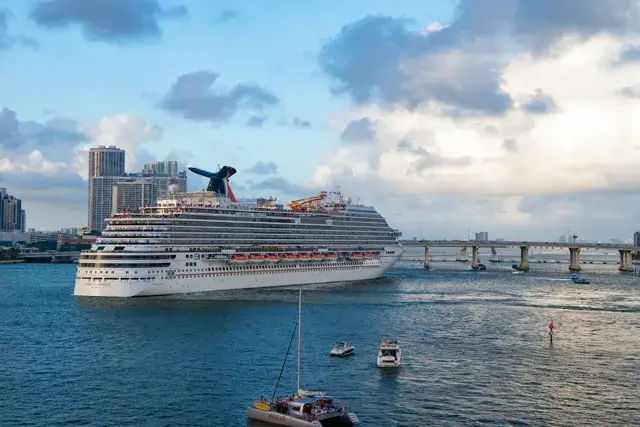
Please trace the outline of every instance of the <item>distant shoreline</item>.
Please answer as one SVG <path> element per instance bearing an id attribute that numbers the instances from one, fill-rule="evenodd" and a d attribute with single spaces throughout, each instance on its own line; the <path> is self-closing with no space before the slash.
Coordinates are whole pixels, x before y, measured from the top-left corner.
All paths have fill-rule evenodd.
<path id="1" fill-rule="evenodd" d="M 6 264 L 23 263 L 24 261 L 24 259 L 16 259 L 14 260 L 0 260 L 0 264 Z"/>

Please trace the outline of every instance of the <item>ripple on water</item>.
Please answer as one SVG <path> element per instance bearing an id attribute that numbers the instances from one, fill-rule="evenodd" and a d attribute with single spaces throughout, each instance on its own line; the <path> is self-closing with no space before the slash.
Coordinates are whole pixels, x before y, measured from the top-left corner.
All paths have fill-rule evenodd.
<path id="1" fill-rule="evenodd" d="M 346 400 L 366 426 L 474 425 L 638 425 L 640 377 L 640 288 L 637 277 L 599 275 L 588 285 L 575 285 L 562 276 L 550 274 L 470 273 L 395 268 L 384 278 L 363 284 L 312 288 L 304 292 L 302 387 L 314 389 L 323 388 Z M 0 382 L 0 425 L 24 426 L 121 425 L 264 426 L 246 421 L 246 405 L 259 395 L 271 396 L 292 333 L 297 309 L 297 290 L 241 291 L 122 300 L 72 297 L 74 266 L 54 265 L 0 265 L 0 340 L 3 344 L 3 376 Z M 396 338 L 402 343 L 404 367 L 391 371 L 379 370 L 374 363 L 380 338 Z M 328 358 L 327 353 L 336 339 L 354 341 L 357 355 L 346 359 Z M 295 388 L 295 355 L 291 355 L 279 388 L 284 395 Z M 556 325 L 553 346 L 549 342 L 547 324 L 552 318 Z"/>

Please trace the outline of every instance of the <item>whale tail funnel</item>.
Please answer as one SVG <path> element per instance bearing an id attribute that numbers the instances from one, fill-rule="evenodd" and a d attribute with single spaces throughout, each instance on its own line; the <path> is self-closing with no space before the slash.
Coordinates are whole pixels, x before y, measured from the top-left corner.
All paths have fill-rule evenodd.
<path id="1" fill-rule="evenodd" d="M 194 173 L 209 178 L 209 182 L 206 191 L 211 191 L 229 199 L 234 202 L 238 202 L 229 184 L 229 178 L 237 173 L 236 169 L 230 166 L 224 166 L 217 172 L 212 172 L 193 167 L 187 168 Z"/>

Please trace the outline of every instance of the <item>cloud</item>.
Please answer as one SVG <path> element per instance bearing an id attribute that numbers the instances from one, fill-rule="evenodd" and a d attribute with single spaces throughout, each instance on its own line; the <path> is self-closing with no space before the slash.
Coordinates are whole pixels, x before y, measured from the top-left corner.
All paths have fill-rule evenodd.
<path id="1" fill-rule="evenodd" d="M 297 117 L 296 116 L 293 120 L 293 127 L 296 128 L 303 129 L 307 129 L 311 128 L 311 122 L 307 120 L 301 119 Z"/>
<path id="2" fill-rule="evenodd" d="M 449 26 L 433 26 L 427 31 L 421 30 L 414 20 L 384 16 L 368 16 L 343 27 L 339 33 L 324 44 L 319 55 L 320 68 L 331 80 L 333 94 L 348 95 L 360 106 L 376 100 L 386 106 L 399 106 L 413 110 L 428 102 L 436 102 L 455 108 L 456 114 L 480 113 L 500 116 L 511 108 L 513 101 L 504 88 L 502 74 L 514 49 L 522 49 L 542 55 L 556 45 L 558 41 L 578 43 L 603 33 L 620 35 L 635 34 L 640 30 L 636 0 L 622 0 L 609 3 L 603 9 L 601 0 L 488 0 L 481 2 L 474 0 L 460 0 L 456 18 Z"/>
<path id="3" fill-rule="evenodd" d="M 189 15 L 186 7 L 179 5 L 171 8 L 163 9 L 157 0 L 93 0 L 89 2 L 85 0 L 39 0 L 33 8 L 30 15 L 34 22 L 42 27 L 51 29 L 64 28 L 76 25 L 80 27 L 85 38 L 90 41 L 96 41 L 119 44 L 125 44 L 144 39 L 159 39 L 162 33 L 159 22 L 163 20 L 183 17 Z"/>
<path id="4" fill-rule="evenodd" d="M 633 46 L 640 46 L 638 9 L 629 1 L 611 2 L 603 9 L 600 2 L 564 1 L 519 2 L 515 1 L 486 2 L 462 1 L 454 22 L 422 31 L 411 20 L 369 16 L 346 26 L 325 44 L 319 56 L 321 69 L 330 77 L 333 94 L 350 96 L 354 107 L 330 119 L 331 126 L 344 142 L 316 169 L 312 183 L 318 187 L 338 184 L 384 211 L 403 213 L 391 219 L 414 231 L 426 224 L 432 229 L 450 230 L 491 227 L 517 235 L 519 230 L 565 230 L 572 221 L 598 230 L 599 225 L 588 217 L 614 218 L 614 208 L 596 206 L 599 195 L 617 209 L 624 209 L 624 197 L 640 202 L 640 148 L 640 123 L 632 118 L 640 114 L 640 61 L 632 61 Z M 534 200 L 542 207 L 536 214 L 529 211 Z M 620 233 L 629 224 L 616 228 Z"/>
<path id="5" fill-rule="evenodd" d="M 523 107 L 527 112 L 532 113 L 547 113 L 551 112 L 556 109 L 555 101 L 551 97 L 547 95 L 541 90 L 537 88 L 535 95 L 531 96 L 524 104 Z"/>
<path id="6" fill-rule="evenodd" d="M 355 143 L 365 141 L 372 141 L 378 139 L 372 122 L 368 117 L 365 117 L 360 119 L 351 121 L 346 126 L 341 135 L 341 140 L 348 143 Z"/>
<path id="7" fill-rule="evenodd" d="M 267 118 L 266 116 L 250 116 L 247 120 L 246 125 L 250 127 L 262 127 Z"/>
<path id="8" fill-rule="evenodd" d="M 216 24 L 222 24 L 238 19 L 239 15 L 239 14 L 236 10 L 230 9 L 225 9 L 218 13 L 218 14 L 214 20 L 215 25 Z"/>
<path id="9" fill-rule="evenodd" d="M 640 45 L 629 45 L 624 48 L 621 52 L 618 59 L 620 63 L 624 63 L 635 62 L 640 61 Z"/>
<path id="10" fill-rule="evenodd" d="M 145 144 L 154 142 L 162 137 L 162 129 L 134 115 L 122 114 L 101 117 L 96 123 L 81 123 L 70 118 L 55 117 L 45 123 L 19 120 L 19 114 L 4 106 L 0 111 L 0 186 L 7 187 L 9 193 L 21 198 L 27 207 L 30 225 L 55 224 L 62 226 L 83 224 L 86 220 L 88 165 L 88 149 L 100 145 L 113 145 L 126 150 L 126 169 L 130 172 L 141 170 L 143 162 L 158 160 L 145 148 Z M 182 153 L 179 157 L 187 157 L 187 153 Z"/>
<path id="11" fill-rule="evenodd" d="M 274 163 L 270 161 L 266 163 L 259 160 L 257 163 L 247 170 L 248 173 L 252 173 L 258 175 L 264 175 L 277 174 L 278 170 L 278 166 Z"/>
<path id="12" fill-rule="evenodd" d="M 39 44 L 35 39 L 22 35 L 11 34 L 9 31 L 9 20 L 13 15 L 9 10 L 0 8 L 0 51 L 12 48 L 16 45 L 21 45 L 25 47 L 29 47 L 34 49 L 38 48 Z"/>
<path id="13" fill-rule="evenodd" d="M 228 122 L 239 110 L 262 112 L 278 105 L 280 101 L 274 94 L 253 83 L 238 83 L 228 90 L 213 91 L 211 87 L 219 79 L 219 74 L 209 71 L 199 71 L 185 74 L 179 77 L 159 104 L 160 108 L 179 115 L 186 119 L 197 121 L 210 121 L 216 123 Z"/>

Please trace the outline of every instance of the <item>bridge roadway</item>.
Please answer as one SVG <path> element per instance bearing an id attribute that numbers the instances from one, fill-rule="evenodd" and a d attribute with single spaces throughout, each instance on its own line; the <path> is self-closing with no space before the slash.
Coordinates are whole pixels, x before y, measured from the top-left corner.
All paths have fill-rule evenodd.
<path id="1" fill-rule="evenodd" d="M 640 251 L 640 247 L 632 245 L 628 245 L 591 243 L 575 243 L 571 242 L 565 243 L 545 242 L 523 241 L 481 241 L 459 240 L 404 240 L 400 243 L 406 247 L 425 247 L 424 264 L 425 268 L 429 268 L 430 255 L 429 251 L 431 247 L 451 247 L 462 248 L 461 253 L 466 255 L 466 248 L 471 247 L 473 253 L 471 266 L 474 270 L 479 268 L 479 247 L 503 248 L 508 247 L 519 247 L 521 251 L 521 258 L 519 266 L 514 264 L 513 268 L 523 271 L 529 270 L 529 248 L 533 247 L 538 248 L 564 248 L 569 249 L 570 257 L 569 271 L 581 271 L 579 254 L 582 249 L 591 250 L 600 250 L 605 249 L 618 250 L 620 255 L 620 271 L 632 271 L 632 252 Z"/>
<path id="2" fill-rule="evenodd" d="M 80 257 L 81 252 L 63 251 L 59 251 L 55 252 L 30 252 L 22 253 L 18 254 L 17 259 L 23 259 L 27 263 L 45 263 L 49 262 L 54 263 L 71 263 Z"/>

